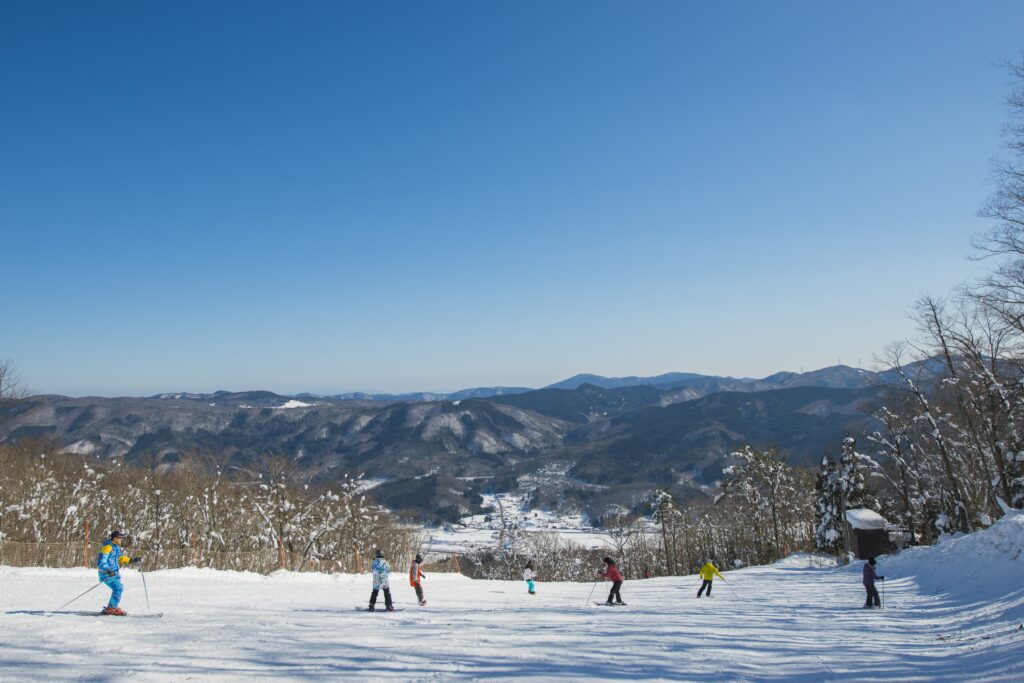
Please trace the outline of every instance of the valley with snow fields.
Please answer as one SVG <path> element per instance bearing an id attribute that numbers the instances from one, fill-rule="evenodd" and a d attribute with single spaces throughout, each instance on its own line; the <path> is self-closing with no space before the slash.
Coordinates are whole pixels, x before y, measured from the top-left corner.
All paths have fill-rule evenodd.
<path id="1" fill-rule="evenodd" d="M 628 607 L 595 606 L 605 595 L 607 584 L 544 583 L 542 566 L 537 596 L 529 596 L 522 582 L 472 580 L 456 574 L 430 574 L 424 582 L 428 605 L 418 607 L 402 567 L 393 568 L 392 585 L 398 612 L 362 613 L 370 592 L 370 576 L 278 572 L 269 576 L 198 569 L 156 571 L 145 574 L 151 609 L 147 608 L 141 575 L 126 569 L 125 618 L 93 616 L 107 599 L 107 588 L 98 588 L 60 612 L 57 607 L 95 583 L 95 572 L 86 569 L 0 568 L 0 680 L 238 680 L 244 678 L 389 680 L 558 680 L 829 681 L 833 680 L 972 681 L 1019 681 L 1024 660 L 1024 514 L 1014 512 L 984 531 L 879 559 L 879 573 L 886 576 L 884 610 L 864 610 L 859 561 L 845 568 L 818 568 L 805 556 L 794 556 L 773 565 L 731 571 L 714 585 L 714 599 L 694 599 L 699 580 L 693 576 L 627 581 L 621 590 Z M 133 618 L 159 612 L 161 618 Z"/>
<path id="2" fill-rule="evenodd" d="M 503 527 L 513 529 L 517 533 L 544 533 L 557 535 L 561 540 L 589 549 L 608 549 L 611 545 L 611 539 L 607 532 L 592 526 L 589 519 L 583 514 L 560 513 L 529 507 L 522 495 L 503 493 L 482 495 L 482 505 L 487 513 L 462 517 L 458 523 L 424 530 L 424 551 L 443 554 L 482 551 L 498 548 Z M 653 534 L 658 532 L 652 522 L 648 522 Z"/>

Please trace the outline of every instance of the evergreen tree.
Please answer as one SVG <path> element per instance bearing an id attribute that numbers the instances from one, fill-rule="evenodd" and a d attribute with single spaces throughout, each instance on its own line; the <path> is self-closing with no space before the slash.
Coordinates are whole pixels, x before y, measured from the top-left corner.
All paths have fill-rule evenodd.
<path id="1" fill-rule="evenodd" d="M 839 473 L 836 463 L 827 456 L 823 456 L 820 466 L 816 487 L 816 511 L 815 544 L 818 549 L 833 554 L 838 554 L 843 549 L 843 529 L 841 492 L 839 485 Z"/>
<path id="2" fill-rule="evenodd" d="M 865 456 L 857 452 L 855 439 L 847 436 L 843 441 L 838 476 L 838 483 L 841 494 L 845 502 L 845 510 L 857 508 L 879 509 L 879 504 L 877 498 L 867 485 L 864 472 L 870 466 L 871 460 Z"/>

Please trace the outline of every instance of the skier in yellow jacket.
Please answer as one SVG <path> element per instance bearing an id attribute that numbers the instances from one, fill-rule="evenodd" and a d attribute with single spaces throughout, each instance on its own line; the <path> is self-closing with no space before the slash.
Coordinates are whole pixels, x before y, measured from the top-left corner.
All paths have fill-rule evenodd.
<path id="1" fill-rule="evenodd" d="M 699 573 L 703 582 L 696 596 L 699 599 L 707 588 L 707 597 L 711 597 L 712 582 L 715 575 L 725 580 L 710 559 L 702 568 Z"/>

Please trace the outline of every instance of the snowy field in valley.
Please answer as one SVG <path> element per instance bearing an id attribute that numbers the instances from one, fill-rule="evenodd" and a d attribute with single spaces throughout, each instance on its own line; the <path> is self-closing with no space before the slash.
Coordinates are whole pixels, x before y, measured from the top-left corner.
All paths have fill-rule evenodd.
<path id="1" fill-rule="evenodd" d="M 483 494 L 483 506 L 492 510 L 484 514 L 472 515 L 461 518 L 458 523 L 426 531 L 425 550 L 441 553 L 464 552 L 497 547 L 502 525 L 502 518 L 499 507 L 504 514 L 506 523 L 517 528 L 519 532 L 536 533 L 554 533 L 562 539 L 587 548 L 611 548 L 612 544 L 608 534 L 601 530 L 592 528 L 588 519 L 583 514 L 558 514 L 548 510 L 528 508 L 524 496 L 510 493 Z"/>
<path id="2" fill-rule="evenodd" d="M 152 607 L 162 618 L 100 617 L 90 614 L 104 604 L 108 590 L 101 586 L 59 614 L 53 610 L 95 582 L 93 571 L 0 568 L 0 680 L 37 680 L 238 680 L 244 678 L 319 679 L 658 680 L 730 681 L 743 680 L 868 680 L 1019 681 L 1024 670 L 1024 514 L 1005 518 L 986 531 L 881 560 L 878 573 L 885 575 L 885 610 L 864 610 L 859 563 L 840 569 L 813 568 L 802 557 L 727 573 L 728 584 L 716 580 L 714 599 L 695 599 L 696 577 L 626 581 L 622 593 L 629 606 L 612 608 L 593 605 L 589 584 L 539 583 L 537 596 L 528 596 L 523 582 L 475 581 L 456 575 L 428 575 L 425 584 L 429 605 L 419 608 L 401 570 L 392 575 L 398 613 L 362 613 L 370 588 L 369 576 L 278 573 L 270 576 L 191 569 L 152 572 L 146 575 Z M 147 613 L 140 574 L 126 570 L 124 608 L 133 616 Z M 608 584 L 599 584 L 593 598 L 602 599 Z"/>

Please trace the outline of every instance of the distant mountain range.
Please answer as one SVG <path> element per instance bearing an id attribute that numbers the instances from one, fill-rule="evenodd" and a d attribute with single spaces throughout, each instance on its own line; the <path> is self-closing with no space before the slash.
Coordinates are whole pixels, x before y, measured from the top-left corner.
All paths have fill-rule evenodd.
<path id="1" fill-rule="evenodd" d="M 337 400 L 405 401 L 412 402 L 468 399 L 469 398 L 483 398 L 500 395 L 529 392 L 533 390 L 526 387 L 482 387 L 462 390 L 450 393 L 412 392 L 414 393 L 392 394 L 354 392 L 326 395 L 322 394 L 302 393 L 296 395 L 297 398 L 327 398 Z"/>
<path id="2" fill-rule="evenodd" d="M 763 379 L 738 378 L 675 372 L 649 377 L 606 377 L 594 374 L 579 374 L 547 386 L 542 389 L 576 389 L 585 384 L 607 389 L 640 386 L 652 386 L 664 389 L 695 386 L 720 387 L 731 387 L 727 390 L 757 391 L 775 388 L 791 388 L 801 386 L 826 386 L 836 388 L 860 388 L 888 381 L 886 372 L 882 374 L 841 365 L 804 373 L 780 372 Z M 332 394 L 320 394 L 306 393 L 296 394 L 297 398 L 327 398 L 339 400 L 406 401 L 418 402 L 423 401 L 456 400 L 518 394 L 537 390 L 526 387 L 477 387 L 449 393 L 429 392 L 418 392 L 395 394 L 355 392 Z M 163 394 L 156 397 L 183 396 L 182 394 Z M 203 395 L 189 395 L 199 398 Z"/>
<path id="3" fill-rule="evenodd" d="M 842 365 L 806 373 L 778 373 L 759 380 L 674 373 L 650 377 L 609 378 L 581 374 L 540 390 L 500 387 L 470 389 L 450 394 L 284 396 L 265 391 L 162 394 L 146 398 L 35 396 L 0 411 L 0 441 L 11 442 L 35 436 L 59 439 L 66 451 L 98 458 L 120 457 L 140 465 L 163 470 L 174 468 L 189 454 L 200 454 L 225 466 L 248 467 L 267 453 L 293 458 L 297 465 L 326 481 L 356 471 L 375 481 L 374 496 L 390 507 L 419 519 L 450 519 L 477 508 L 481 491 L 525 488 L 552 507 L 578 507 L 598 516 L 610 503 L 636 507 L 652 487 L 672 488 L 682 495 L 695 495 L 718 478 L 730 452 L 746 444 L 781 447 L 798 464 L 812 464 L 826 451 L 835 451 L 845 434 L 858 435 L 873 423 L 870 413 L 894 378 Z"/>

